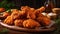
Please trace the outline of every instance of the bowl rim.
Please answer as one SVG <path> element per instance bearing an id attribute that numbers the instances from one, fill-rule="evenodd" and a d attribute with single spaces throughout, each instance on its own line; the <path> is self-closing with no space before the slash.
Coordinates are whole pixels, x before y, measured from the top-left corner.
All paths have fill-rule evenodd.
<path id="1" fill-rule="evenodd" d="M 60 10 L 60 8 L 54 8 L 51 10 L 55 11 L 56 10 Z"/>

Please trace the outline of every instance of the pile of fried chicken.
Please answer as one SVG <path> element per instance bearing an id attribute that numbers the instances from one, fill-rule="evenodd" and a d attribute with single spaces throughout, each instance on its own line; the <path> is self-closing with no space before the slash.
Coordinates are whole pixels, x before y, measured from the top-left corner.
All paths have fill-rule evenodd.
<path id="1" fill-rule="evenodd" d="M 12 25 L 20 27 L 29 28 L 34 28 L 43 26 L 47 26 L 51 23 L 49 18 L 45 16 L 42 14 L 41 14 L 44 10 L 45 12 L 45 7 L 43 6 L 37 9 L 26 6 L 23 6 L 19 9 L 21 10 L 16 9 L 12 9 L 11 12 L 12 13 L 4 12 L 3 14 L 4 18 L 5 16 L 6 18 L 4 21 L 5 24 Z"/>

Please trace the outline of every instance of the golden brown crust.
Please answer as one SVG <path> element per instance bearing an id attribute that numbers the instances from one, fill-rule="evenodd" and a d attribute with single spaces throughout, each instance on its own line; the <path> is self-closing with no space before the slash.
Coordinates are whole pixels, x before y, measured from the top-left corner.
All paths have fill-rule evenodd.
<path id="1" fill-rule="evenodd" d="M 22 5 L 21 10 L 15 9 L 13 9 L 11 15 L 7 17 L 4 21 L 4 23 L 12 25 L 12 24 L 16 26 L 24 27 L 29 28 L 34 28 L 42 26 L 40 25 L 48 26 L 50 23 L 50 19 L 42 14 L 41 14 L 45 9 L 45 7 L 43 5 L 41 8 L 37 9 L 32 8 L 27 6 L 23 6 Z M 7 14 L 8 14 L 8 13 L 7 12 Z"/>
<path id="2" fill-rule="evenodd" d="M 13 17 L 13 19 L 17 19 L 21 17 L 18 16 L 20 16 L 19 11 L 14 11 L 16 12 L 12 12 L 11 17 Z"/>
<path id="3" fill-rule="evenodd" d="M 31 19 L 27 19 L 29 20 L 25 20 L 23 23 L 23 26 L 28 28 L 32 28 L 42 26 L 36 21 Z"/>
<path id="4" fill-rule="evenodd" d="M 41 13 L 44 11 L 45 11 L 45 7 L 43 6 L 38 9 Z"/>
<path id="5" fill-rule="evenodd" d="M 21 9 L 23 11 L 27 11 L 31 8 L 27 6 L 26 6 L 22 6 Z"/>
<path id="6" fill-rule="evenodd" d="M 20 19 L 16 19 L 14 22 L 15 26 L 21 26 L 22 28 L 23 24 L 23 21 L 25 20 Z"/>
<path id="7" fill-rule="evenodd" d="M 6 17 L 10 15 L 11 14 L 7 12 L 3 12 L 3 17 Z"/>
<path id="8" fill-rule="evenodd" d="M 31 19 L 35 19 L 36 17 L 35 13 L 30 11 L 30 12 L 27 13 L 27 18 Z"/>
<path id="9" fill-rule="evenodd" d="M 8 16 L 4 21 L 5 24 L 8 24 L 11 25 L 15 23 L 12 21 L 14 21 L 13 18 L 14 17 Z"/>
<path id="10" fill-rule="evenodd" d="M 5 10 L 5 8 L 0 8 L 0 12 L 4 12 Z"/>
<path id="11" fill-rule="evenodd" d="M 44 26 L 45 24 L 47 26 L 51 24 L 49 23 L 51 23 L 49 18 L 45 17 L 43 19 Z"/>
<path id="12" fill-rule="evenodd" d="M 50 19 L 47 17 L 41 14 L 37 17 L 37 21 L 42 22 L 43 25 L 48 26 L 50 23 Z"/>
<path id="13" fill-rule="evenodd" d="M 40 8 L 35 10 L 34 12 L 36 16 L 40 14 L 44 11 L 45 11 L 45 7 L 43 6 L 41 7 Z"/>

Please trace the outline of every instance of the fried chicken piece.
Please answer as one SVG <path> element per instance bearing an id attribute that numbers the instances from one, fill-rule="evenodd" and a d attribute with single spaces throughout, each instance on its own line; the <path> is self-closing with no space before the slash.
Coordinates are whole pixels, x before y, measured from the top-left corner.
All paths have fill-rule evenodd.
<path id="1" fill-rule="evenodd" d="M 35 12 L 34 14 L 35 9 L 34 8 L 30 8 L 30 9 L 27 14 L 27 18 L 31 19 L 35 19 L 36 17 Z"/>
<path id="2" fill-rule="evenodd" d="M 23 21 L 25 20 L 20 19 L 16 19 L 14 22 L 15 26 L 21 26 L 22 28 L 23 24 Z"/>
<path id="3" fill-rule="evenodd" d="M 27 12 L 25 11 L 19 11 L 20 16 L 25 14 Z"/>
<path id="4" fill-rule="evenodd" d="M 35 19 L 36 15 L 35 17 L 34 10 L 36 9 L 32 8 L 31 8 L 27 6 L 22 6 L 21 9 L 23 12 L 24 16 L 31 19 Z M 21 12 L 20 13 L 21 15 Z M 24 15 L 24 13 L 25 13 L 25 14 Z"/>
<path id="5" fill-rule="evenodd" d="M 35 13 L 33 12 L 28 12 L 27 17 L 27 18 L 31 19 L 35 19 L 36 17 Z"/>
<path id="6" fill-rule="evenodd" d="M 0 8 L 0 12 L 4 12 L 5 10 L 5 8 Z"/>
<path id="7" fill-rule="evenodd" d="M 17 19 L 21 17 L 20 16 L 19 11 L 14 11 L 16 12 L 12 12 L 11 17 L 13 17 L 13 19 Z"/>
<path id="8" fill-rule="evenodd" d="M 30 8 L 31 7 L 26 6 L 22 6 L 21 8 L 20 15 L 22 15 L 21 18 L 27 18 L 27 13 L 29 12 Z"/>
<path id="9" fill-rule="evenodd" d="M 7 24 L 11 25 L 14 24 L 13 19 L 13 17 L 9 16 L 4 20 L 5 25 L 6 24 Z"/>
<path id="10" fill-rule="evenodd" d="M 29 20 L 25 20 L 23 23 L 23 26 L 27 28 L 33 28 L 41 26 L 37 21 L 31 19 L 27 19 Z"/>
<path id="11" fill-rule="evenodd" d="M 44 25 L 48 26 L 49 24 L 50 26 L 50 22 L 51 23 L 49 18 L 48 17 L 44 17 L 43 20 Z"/>
<path id="12" fill-rule="evenodd" d="M 28 13 L 25 11 L 19 11 L 20 17 L 22 15 L 26 15 Z"/>
<path id="13" fill-rule="evenodd" d="M 7 12 L 3 12 L 3 17 L 5 18 L 11 14 Z"/>
<path id="14" fill-rule="evenodd" d="M 49 18 L 41 14 L 37 17 L 37 21 L 42 22 L 41 24 L 42 24 L 46 26 L 47 26 L 51 23 Z"/>
<path id="15" fill-rule="evenodd" d="M 43 6 L 41 7 L 40 8 L 35 10 L 34 12 L 36 15 L 36 16 L 41 13 L 45 10 L 45 7 Z"/>
<path id="16" fill-rule="evenodd" d="M 45 16 L 42 14 L 38 14 L 36 19 L 37 19 L 38 22 L 41 22 Z"/>
<path id="17" fill-rule="evenodd" d="M 41 13 L 44 11 L 45 11 L 45 7 L 43 6 L 38 9 Z"/>
<path id="18" fill-rule="evenodd" d="M 22 6 L 21 9 L 23 11 L 27 11 L 31 8 L 27 6 L 26 6 Z"/>
<path id="19" fill-rule="evenodd" d="M 34 12 L 36 10 L 34 8 L 30 8 L 30 11 Z"/>

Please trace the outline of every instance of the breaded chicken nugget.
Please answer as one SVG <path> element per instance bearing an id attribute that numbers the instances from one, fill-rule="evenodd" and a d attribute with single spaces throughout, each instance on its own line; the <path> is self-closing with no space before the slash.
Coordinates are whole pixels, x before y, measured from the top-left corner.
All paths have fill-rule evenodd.
<path id="1" fill-rule="evenodd" d="M 4 20 L 5 25 L 6 24 L 7 24 L 11 25 L 14 24 L 13 19 L 13 17 L 9 16 Z"/>
<path id="2" fill-rule="evenodd" d="M 23 26 L 29 28 L 33 28 L 41 26 L 37 21 L 31 19 L 27 19 L 29 20 L 25 20 L 23 23 Z"/>
<path id="3" fill-rule="evenodd" d="M 20 19 L 16 19 L 14 22 L 15 26 L 21 26 L 22 28 L 23 24 L 23 21 L 25 20 Z"/>

